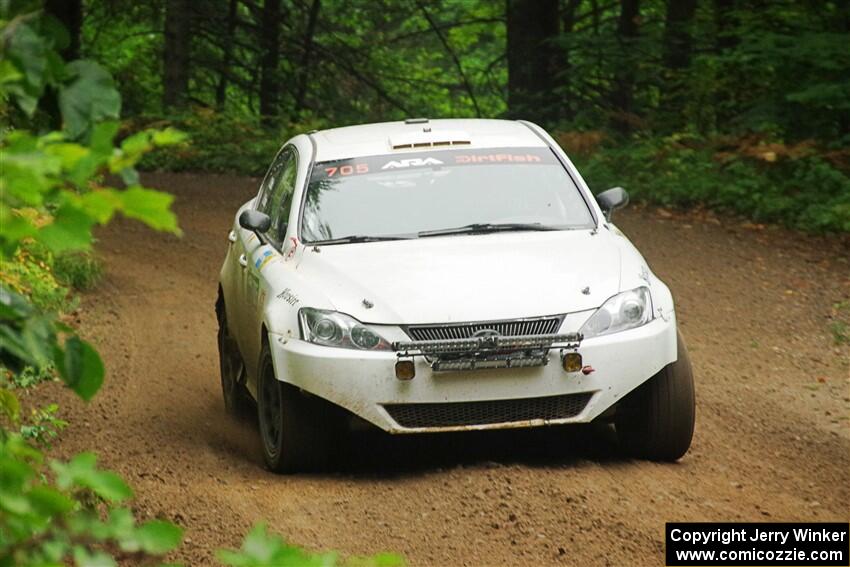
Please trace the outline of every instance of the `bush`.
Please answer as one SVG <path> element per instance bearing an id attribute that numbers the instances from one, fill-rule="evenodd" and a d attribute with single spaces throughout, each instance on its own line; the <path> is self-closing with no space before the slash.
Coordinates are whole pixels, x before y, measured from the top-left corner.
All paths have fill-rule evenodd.
<path id="1" fill-rule="evenodd" d="M 100 280 L 103 274 L 103 263 L 92 251 L 75 251 L 60 254 L 54 259 L 53 269 L 57 280 L 78 291 L 87 291 L 93 289 Z"/>
<path id="2" fill-rule="evenodd" d="M 3 269 L 0 273 L 0 281 L 14 291 L 28 298 L 39 309 L 46 312 L 66 312 L 74 308 L 74 301 L 69 296 L 69 288 L 58 281 L 53 270 L 53 256 L 46 248 L 35 243 L 30 243 L 19 248 L 10 259 L 3 262 Z"/>
<path id="3" fill-rule="evenodd" d="M 759 153 L 735 146 L 731 152 L 718 141 L 706 141 L 679 136 L 667 138 L 642 140 L 615 147 L 605 147 L 588 155 L 573 156 L 583 175 L 595 193 L 613 186 L 623 185 L 635 199 L 671 206 L 687 207 L 702 205 L 743 215 L 758 221 L 775 222 L 809 232 L 850 232 L 850 176 L 822 157 L 813 149 L 800 153 L 775 151 L 787 147 L 777 144 L 759 146 L 772 150 Z"/>
<path id="4" fill-rule="evenodd" d="M 171 125 L 188 134 L 191 141 L 176 147 L 152 152 L 144 157 L 140 163 L 140 168 L 150 170 L 219 172 L 259 176 L 264 174 L 272 159 L 284 142 L 296 132 L 303 132 L 312 128 L 306 124 L 271 131 L 260 127 L 255 118 L 250 119 L 215 112 L 209 109 L 195 109 L 193 113 L 171 121 L 158 120 L 151 118 L 138 118 L 131 124 L 132 130 L 141 127 L 161 127 L 166 124 Z"/>

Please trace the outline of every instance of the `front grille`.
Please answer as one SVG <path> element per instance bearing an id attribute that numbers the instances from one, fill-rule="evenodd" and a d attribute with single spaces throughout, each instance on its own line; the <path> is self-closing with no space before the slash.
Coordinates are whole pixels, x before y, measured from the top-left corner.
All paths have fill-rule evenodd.
<path id="1" fill-rule="evenodd" d="M 563 318 L 559 316 L 541 318 L 469 323 L 426 325 L 414 325 L 406 328 L 407 334 L 414 340 L 430 340 L 463 339 L 472 337 L 476 332 L 484 330 L 493 330 L 503 336 L 518 336 L 556 334 Z"/>
<path id="2" fill-rule="evenodd" d="M 506 424 L 530 420 L 554 420 L 574 417 L 583 411 L 593 394 L 589 393 L 579 393 L 546 397 L 469 402 L 397 404 L 388 404 L 383 406 L 393 419 L 401 426 L 407 428 L 448 427 L 481 425 Z"/>

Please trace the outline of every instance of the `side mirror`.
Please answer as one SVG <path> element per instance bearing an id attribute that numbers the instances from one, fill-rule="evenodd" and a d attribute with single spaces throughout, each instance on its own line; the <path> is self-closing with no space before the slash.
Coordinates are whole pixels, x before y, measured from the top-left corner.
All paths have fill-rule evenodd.
<path id="1" fill-rule="evenodd" d="M 249 209 L 242 212 L 239 217 L 239 223 L 242 228 L 253 232 L 259 236 L 267 232 L 271 226 L 271 220 L 268 215 L 260 211 Z"/>
<path id="2" fill-rule="evenodd" d="M 629 202 L 629 196 L 625 189 L 621 187 L 614 187 L 596 195 L 597 202 L 603 211 L 608 222 L 611 221 L 612 212 L 617 209 L 625 207 Z"/>

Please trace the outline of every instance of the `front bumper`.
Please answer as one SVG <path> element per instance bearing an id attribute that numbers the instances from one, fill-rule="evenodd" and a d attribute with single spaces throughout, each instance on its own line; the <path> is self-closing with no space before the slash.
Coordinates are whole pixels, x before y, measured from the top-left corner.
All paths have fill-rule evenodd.
<path id="1" fill-rule="evenodd" d="M 676 326 L 674 313 L 636 329 L 583 340 L 578 350 L 585 364 L 593 368 L 593 373 L 567 372 L 561 366 L 561 348 L 548 351 L 548 365 L 538 367 L 434 372 L 424 357 L 415 357 L 416 376 L 410 381 L 400 381 L 395 376 L 396 351 L 368 352 L 326 347 L 279 335 L 271 335 L 271 350 L 278 378 L 338 405 L 388 432 L 400 433 L 528 427 L 562 423 L 590 422 L 668 364 L 676 360 Z M 390 340 L 404 340 L 403 336 L 392 337 L 390 329 L 381 329 L 382 334 Z"/>

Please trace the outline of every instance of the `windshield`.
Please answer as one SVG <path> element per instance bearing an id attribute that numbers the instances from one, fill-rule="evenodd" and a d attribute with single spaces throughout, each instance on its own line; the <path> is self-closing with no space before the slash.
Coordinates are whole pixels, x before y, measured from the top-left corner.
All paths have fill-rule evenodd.
<path id="1" fill-rule="evenodd" d="M 578 189 L 565 169 L 549 148 L 468 149 L 396 154 L 316 163 L 311 174 L 302 214 L 302 240 L 307 243 L 353 237 L 363 240 L 367 238 L 414 237 L 423 233 L 468 227 L 468 232 L 483 231 L 481 226 L 520 229 L 531 226 L 542 229 L 568 229 L 593 227 L 593 218 Z"/>

